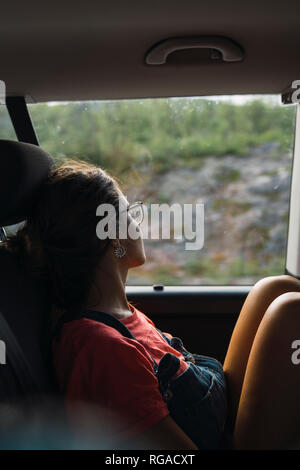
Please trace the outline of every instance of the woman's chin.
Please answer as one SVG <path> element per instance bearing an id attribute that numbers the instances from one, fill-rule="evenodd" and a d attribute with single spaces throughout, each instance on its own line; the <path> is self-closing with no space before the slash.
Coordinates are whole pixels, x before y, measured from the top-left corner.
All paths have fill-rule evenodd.
<path id="1" fill-rule="evenodd" d="M 132 260 L 131 265 L 130 263 L 130 268 L 134 268 L 140 266 L 144 264 L 146 260 L 146 256 L 144 256 L 146 255 L 142 256 L 136 259 Z"/>

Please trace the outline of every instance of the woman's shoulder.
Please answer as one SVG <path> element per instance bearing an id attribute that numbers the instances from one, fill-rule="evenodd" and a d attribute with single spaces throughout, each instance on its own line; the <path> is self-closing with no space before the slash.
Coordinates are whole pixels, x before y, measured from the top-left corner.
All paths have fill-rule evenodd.
<path id="1" fill-rule="evenodd" d="M 58 351 L 62 354 L 71 355 L 75 358 L 75 355 L 81 355 L 93 357 L 103 355 L 107 357 L 118 359 L 124 356 L 138 357 L 151 363 L 151 358 L 143 345 L 134 339 L 123 336 L 118 330 L 103 323 L 87 318 L 81 318 L 65 323 L 62 327 L 60 335 L 53 344 L 54 350 Z"/>
<path id="2" fill-rule="evenodd" d="M 60 334 L 60 341 L 63 341 L 75 344 L 79 346 L 87 345 L 91 345 L 95 346 L 95 344 L 104 346 L 108 342 L 120 342 L 124 338 L 122 334 L 114 328 L 92 319 L 86 318 L 81 318 L 65 323 L 62 327 Z"/>

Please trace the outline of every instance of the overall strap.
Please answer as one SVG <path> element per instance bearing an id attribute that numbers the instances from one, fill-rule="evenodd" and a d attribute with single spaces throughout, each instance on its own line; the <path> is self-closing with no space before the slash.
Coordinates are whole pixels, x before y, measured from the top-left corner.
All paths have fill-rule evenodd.
<path id="1" fill-rule="evenodd" d="M 80 318 L 88 318 L 106 324 L 106 325 L 114 328 L 120 332 L 123 336 L 136 340 L 135 336 L 134 336 L 128 328 L 119 320 L 113 316 L 104 312 L 100 311 L 89 310 L 85 310 L 79 317 Z"/>
<path id="2" fill-rule="evenodd" d="M 118 330 L 123 336 L 133 339 L 137 341 L 135 337 L 127 327 L 119 320 L 113 316 L 104 312 L 90 310 L 86 310 L 81 314 L 81 318 L 89 318 L 103 323 Z M 154 364 L 154 374 L 158 369 L 158 365 L 152 356 L 150 356 Z"/>

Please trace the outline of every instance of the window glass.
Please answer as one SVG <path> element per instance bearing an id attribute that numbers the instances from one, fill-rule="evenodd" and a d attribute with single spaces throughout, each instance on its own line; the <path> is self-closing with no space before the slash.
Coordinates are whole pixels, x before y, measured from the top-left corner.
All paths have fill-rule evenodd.
<path id="1" fill-rule="evenodd" d="M 29 104 L 29 109 L 41 146 L 52 154 L 58 163 L 66 157 L 80 158 L 107 169 L 120 181 L 129 202 L 144 200 L 149 214 L 152 204 L 180 205 L 183 210 L 184 204 L 191 206 L 193 230 L 196 230 L 197 217 L 196 206 L 203 208 L 204 245 L 198 249 L 187 250 L 188 237 L 176 238 L 176 225 L 171 223 L 170 238 L 153 239 L 152 226 L 149 220 L 150 231 L 144 239 L 147 260 L 145 265 L 129 270 L 127 284 L 140 285 L 162 283 L 169 285 L 191 285 L 252 284 L 263 276 L 284 273 L 285 262 L 291 174 L 295 124 L 295 105 L 282 105 L 278 95 L 241 95 L 236 96 L 166 98 L 60 103 Z"/>
<path id="2" fill-rule="evenodd" d="M 4 104 L 0 104 L 0 139 L 17 140 L 15 132 L 12 124 L 10 118 L 9 114 L 5 105 Z"/>

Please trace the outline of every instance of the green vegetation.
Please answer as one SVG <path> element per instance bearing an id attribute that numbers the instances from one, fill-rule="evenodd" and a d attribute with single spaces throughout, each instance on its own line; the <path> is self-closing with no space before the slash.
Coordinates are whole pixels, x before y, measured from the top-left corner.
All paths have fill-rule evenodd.
<path id="1" fill-rule="evenodd" d="M 166 172 L 177 167 L 185 167 L 200 168 L 202 156 L 221 156 L 229 154 L 243 156 L 248 154 L 252 147 L 269 142 L 277 142 L 281 151 L 290 149 L 293 143 L 294 129 L 295 107 L 286 107 L 256 99 L 241 105 L 198 98 L 191 99 L 183 98 L 161 98 L 157 99 L 77 102 L 49 105 L 45 103 L 28 105 L 41 145 L 59 161 L 64 156 L 81 158 L 111 170 L 117 176 L 142 168 L 147 169 L 154 173 Z M 14 134 L 5 108 L 0 106 L 0 138 L 14 138 Z M 233 179 L 239 175 L 228 175 Z"/>
<path id="2" fill-rule="evenodd" d="M 219 168 L 214 176 L 215 180 L 216 180 L 221 183 L 227 183 L 235 181 L 239 179 L 240 177 L 240 171 L 233 168 L 231 168 L 220 166 L 220 168 Z"/>
<path id="3" fill-rule="evenodd" d="M 197 252 L 197 255 L 193 257 L 189 260 L 187 262 L 185 268 L 188 275 L 197 276 L 201 275 L 200 276 L 204 275 L 209 276 L 216 276 L 218 271 L 217 272 L 218 265 L 213 260 L 202 257 Z"/>
<path id="4" fill-rule="evenodd" d="M 245 201 L 240 201 L 228 199 L 220 198 L 216 198 L 213 203 L 212 208 L 213 210 L 217 210 L 218 211 L 228 209 L 233 216 L 243 213 L 247 211 L 252 207 L 251 203 L 249 203 Z"/>
<path id="5" fill-rule="evenodd" d="M 176 276 L 176 272 L 174 272 L 174 266 L 175 265 L 172 264 L 168 265 L 164 265 L 158 266 L 155 270 L 153 278 L 157 283 L 168 284 L 178 284 L 178 277 Z"/>
<path id="6" fill-rule="evenodd" d="M 285 255 L 279 256 L 273 255 L 264 260 L 257 258 L 255 258 L 244 260 L 243 256 L 238 256 L 230 263 L 218 262 L 213 259 L 201 257 L 201 253 L 199 256 L 193 258 L 186 263 L 186 275 L 191 276 L 210 278 L 215 281 L 216 284 L 231 284 L 234 279 L 243 279 L 243 277 L 261 277 L 282 274 L 284 273 Z"/>
<path id="7" fill-rule="evenodd" d="M 160 98 L 154 99 L 64 103 L 58 104 L 31 104 L 29 109 L 41 146 L 51 154 L 58 164 L 66 157 L 85 160 L 108 170 L 123 183 L 147 186 L 147 197 L 151 197 L 151 189 L 159 203 L 169 202 L 169 195 L 162 190 L 158 193 L 147 184 L 153 176 L 178 168 L 201 169 L 208 157 L 221 160 L 214 177 L 220 183 L 228 183 L 240 180 L 240 171 L 222 165 L 222 156 L 230 154 L 238 157 L 241 161 L 249 155 L 254 147 L 268 145 L 271 149 L 271 158 L 282 158 L 282 153 L 293 149 L 296 106 L 286 106 L 264 101 L 258 98 L 241 105 L 220 101 L 197 98 Z M 249 244 L 257 254 L 250 260 L 239 254 L 230 264 L 223 258 L 198 257 L 187 258 L 185 266 L 179 268 L 173 261 L 145 270 L 141 268 L 129 272 L 128 280 L 133 275 L 140 276 L 142 283 L 161 282 L 167 284 L 187 283 L 194 278 L 202 278 L 217 284 L 229 284 L 245 277 L 258 277 L 283 273 L 285 260 L 276 253 L 270 253 L 270 259 L 261 259 L 261 253 L 269 237 L 267 227 L 254 227 L 253 237 L 249 231 L 245 237 L 244 245 Z M 223 198 L 217 193 L 211 209 L 234 217 L 252 208 L 249 202 Z M 5 107 L 0 105 L 0 139 L 16 139 Z M 265 193 L 267 203 L 280 199 L 280 192 Z M 288 212 L 281 217 L 284 226 L 288 221 Z M 274 176 L 276 172 L 270 171 L 265 175 Z"/>
<path id="8" fill-rule="evenodd" d="M 289 150 L 293 144 L 295 107 L 266 103 L 259 99 L 254 100 L 241 105 L 198 98 L 193 99 L 179 98 L 161 98 L 155 99 L 88 102 L 79 102 L 52 105 L 42 104 L 28 105 L 41 145 L 54 156 L 59 159 L 65 155 L 84 159 L 110 170 L 116 175 L 123 175 L 142 168 L 155 173 L 165 172 L 177 167 L 186 167 L 199 168 L 202 158 L 208 156 L 219 157 L 228 154 L 238 155 L 242 157 L 248 154 L 252 147 L 269 142 L 277 142 L 281 151 Z M 0 113 L 1 138 L 9 138 L 7 117 Z"/>
<path id="9" fill-rule="evenodd" d="M 170 264 L 162 266 L 158 266 L 149 271 L 142 271 L 138 268 L 131 269 L 128 274 L 128 278 L 129 284 L 134 277 L 134 284 L 162 283 L 166 285 L 193 284 L 196 277 L 197 283 L 202 284 L 228 285 L 237 283 L 242 284 L 245 278 L 245 284 L 255 282 L 262 277 L 274 275 L 284 274 L 285 256 L 273 255 L 263 261 L 259 258 L 255 258 L 244 260 L 242 255 L 235 257 L 231 263 L 218 262 L 210 257 L 204 257 L 200 254 L 187 261 L 183 269 L 174 271 L 174 266 Z"/>

